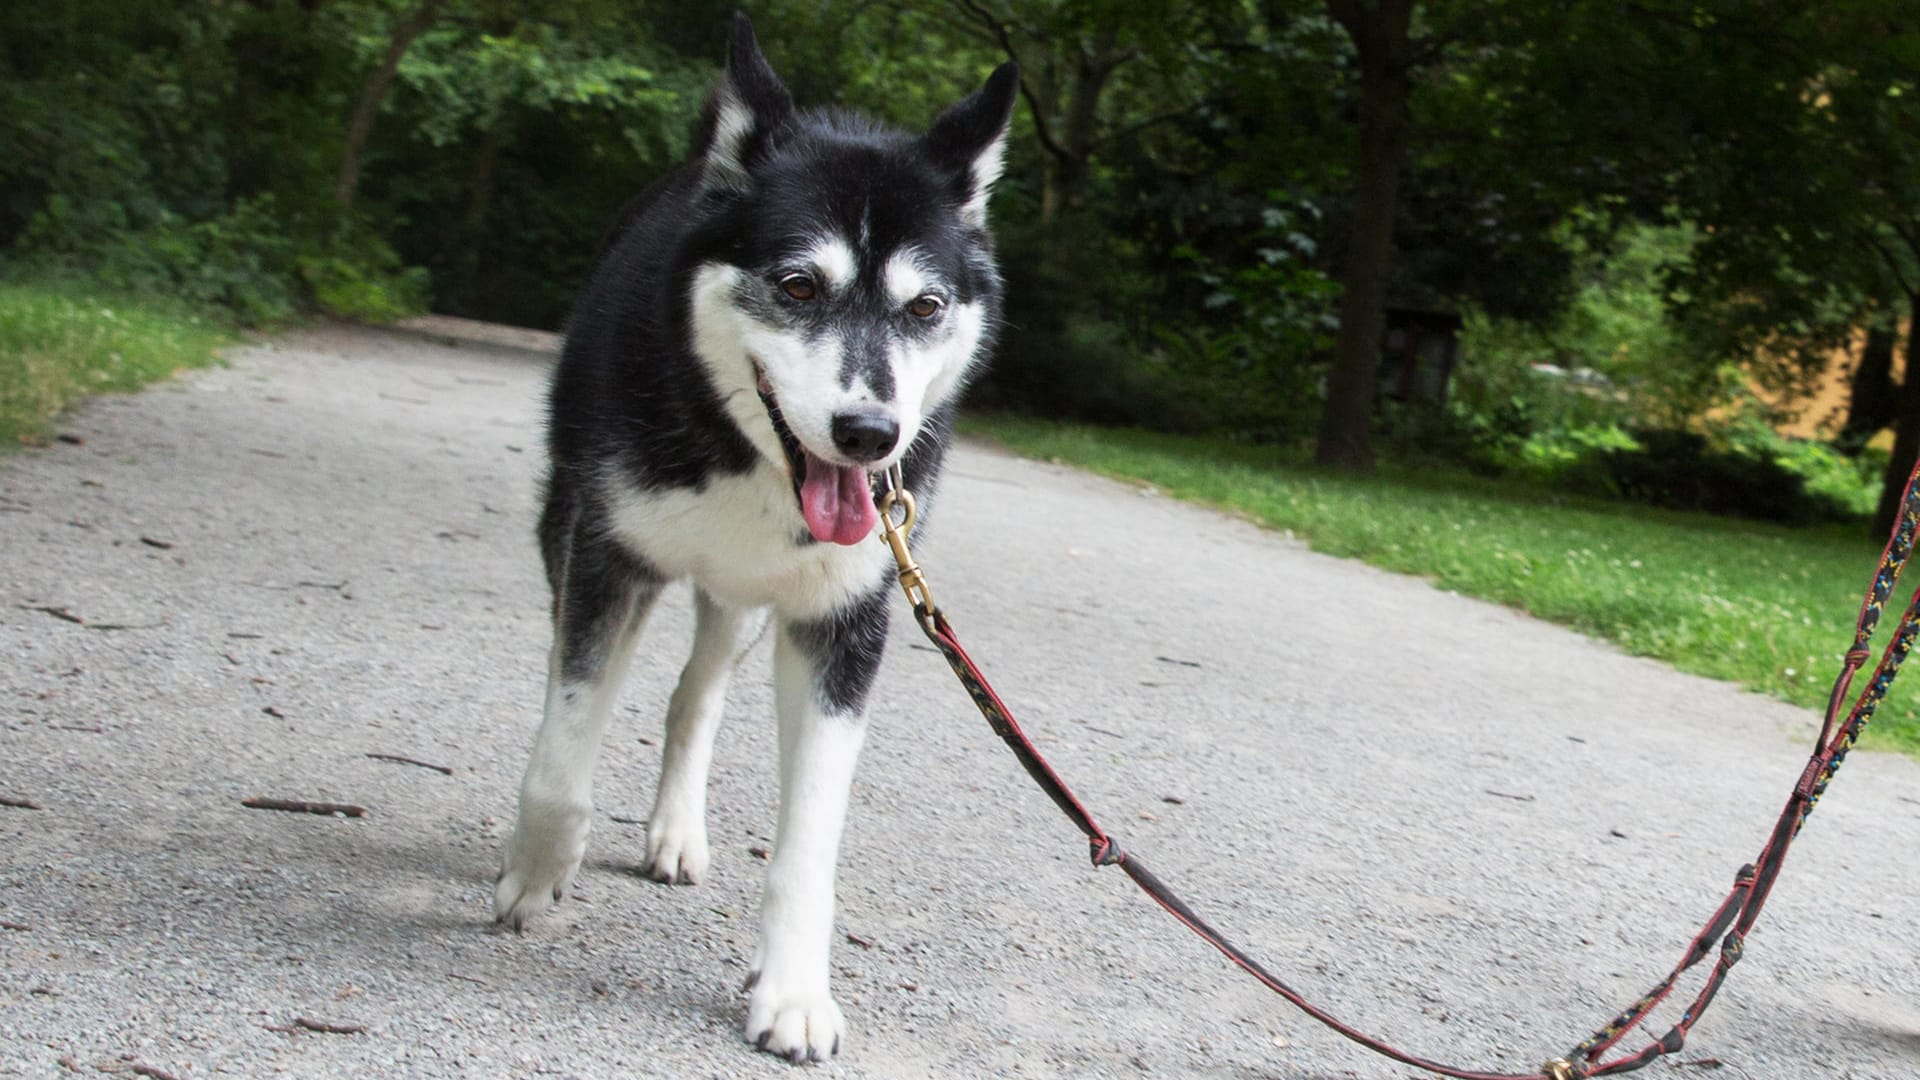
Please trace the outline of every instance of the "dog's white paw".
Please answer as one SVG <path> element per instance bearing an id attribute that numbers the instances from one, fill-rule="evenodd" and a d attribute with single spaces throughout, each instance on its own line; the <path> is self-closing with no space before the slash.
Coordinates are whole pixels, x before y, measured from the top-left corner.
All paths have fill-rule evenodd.
<path id="1" fill-rule="evenodd" d="M 522 932 L 529 920 L 545 911 L 562 897 L 584 857 L 589 818 L 586 812 L 532 814 L 524 807 L 512 838 L 495 890 L 494 905 L 496 920 Z"/>
<path id="2" fill-rule="evenodd" d="M 698 823 L 691 827 L 654 824 L 650 822 L 648 836 L 648 857 L 646 873 L 653 880 L 670 884 L 698 884 L 705 879 L 710 863 L 710 853 L 704 826 Z"/>
<path id="3" fill-rule="evenodd" d="M 658 882 L 696 886 L 707 878 L 707 801 L 696 792 L 690 796 L 684 792 L 685 784 L 676 784 L 671 776 L 661 776 L 659 794 L 653 798 L 653 813 L 647 816 L 647 876 Z"/>
<path id="4" fill-rule="evenodd" d="M 824 988 L 811 991 L 786 991 L 756 976 L 748 978 L 752 988 L 745 1027 L 746 1038 L 761 1050 L 784 1057 L 794 1064 L 823 1061 L 838 1053 L 845 1031 L 845 1020 L 838 1005 Z"/>

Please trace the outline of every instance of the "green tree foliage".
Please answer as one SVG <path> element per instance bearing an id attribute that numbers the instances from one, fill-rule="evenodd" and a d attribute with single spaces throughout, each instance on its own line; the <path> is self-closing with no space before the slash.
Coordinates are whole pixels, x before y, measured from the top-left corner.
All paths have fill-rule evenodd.
<path id="1" fill-rule="evenodd" d="M 993 214 L 1009 285 L 1009 332 L 983 398 L 1040 412 L 1303 445 L 1332 428 L 1360 463 L 1374 427 L 1409 428 L 1373 402 L 1381 307 L 1475 311 L 1475 330 L 1462 386 L 1527 385 L 1535 362 L 1593 369 L 1633 401 L 1623 431 L 1731 415 L 1720 399 L 1734 365 L 1790 388 L 1871 326 L 1848 446 L 1898 417 L 1905 450 L 1920 447 L 1920 378 L 1893 385 L 1894 357 L 1920 349 L 1899 327 L 1920 302 L 1920 44 L 1901 0 L 1477 0 L 1144 0 L 762 0 L 750 4 L 772 58 L 803 103 L 862 109 L 916 127 L 1009 56 L 1023 64 L 1022 100 Z M 9 261 L 64 266 L 269 318 L 303 304 L 378 318 L 416 307 L 557 327 L 620 206 L 679 161 L 721 53 L 733 0 L 277 0 L 194 5 L 75 0 L 0 13 L 0 236 Z"/>
<path id="2" fill-rule="evenodd" d="M 245 319 L 272 320 L 303 301 L 362 318 L 388 316 L 425 305 L 429 269 L 437 306 L 520 321 L 556 324 L 612 210 L 679 155 L 714 65 L 649 49 L 644 14 L 625 4 L 578 2 L 542 4 L 465 0 L 436 4 L 397 62 L 395 84 L 375 97 L 381 117 L 365 147 L 350 213 L 340 211 L 341 160 L 355 106 L 406 21 L 424 8 L 371 0 L 167 6 L 112 0 L 85 0 L 49 8 L 8 7 L 0 17 L 0 106 L 11 119 L 0 136 L 0 235 L 15 259 L 85 270 L 116 285 L 165 291 L 232 308 Z"/>
<path id="3" fill-rule="evenodd" d="M 1920 50 L 1910 7 L 1887 0 L 1753 0 L 1708 4 L 1663 0 L 1459 5 L 1433 0 L 1421 5 L 1412 31 L 1427 53 L 1412 82 L 1414 191 L 1428 169 L 1492 200 L 1521 199 L 1527 237 L 1551 235 L 1542 214 L 1600 227 L 1585 238 L 1593 250 L 1613 243 L 1606 231 L 1634 221 L 1686 221 L 1697 229 L 1694 253 L 1663 271 L 1662 299 L 1684 341 L 1671 357 L 1684 385 L 1717 386 L 1731 361 L 1787 390 L 1823 364 L 1863 326 L 1878 325 L 1883 350 L 1896 312 L 1920 311 L 1912 286 L 1919 281 L 1920 127 L 1912 85 Z M 1419 195 L 1401 204 L 1401 267 L 1459 252 L 1461 233 L 1432 242 L 1409 236 L 1408 223 L 1419 216 Z M 1894 457 L 1905 463 L 1920 446 L 1919 384 Z M 1565 329 L 1562 304 L 1583 302 L 1548 279 L 1547 326 Z M 1892 384 L 1868 379 L 1864 391 L 1892 395 Z M 1684 394 L 1674 400 L 1692 408 L 1714 395 Z M 1696 427 L 1705 417 L 1696 407 L 1683 419 Z"/>
<path id="4" fill-rule="evenodd" d="M 527 325 L 558 326 L 618 207 L 684 156 L 692 126 L 716 67 L 709 62 L 681 57 L 651 44 L 645 21 L 624 5 L 567 17 L 565 7 L 530 5 L 455 10 L 419 38 L 401 63 L 388 117 L 372 146 L 369 186 L 402 253 L 432 272 L 439 310 Z M 355 43 L 365 63 L 382 45 L 381 34 L 366 34 Z"/>
<path id="5" fill-rule="evenodd" d="M 1501 407 L 1519 409 L 1545 427 L 1608 426 L 1677 429 L 1710 410 L 1727 407 L 1741 382 L 1741 371 L 1730 360 L 1713 367 L 1693 361 L 1701 348 L 1669 311 L 1667 282 L 1688 268 L 1699 232 L 1689 225 L 1632 225 L 1610 243 L 1595 245 L 1585 230 L 1570 224 L 1560 230 L 1573 263 L 1570 301 L 1549 320 L 1523 320 L 1470 312 L 1462 339 L 1469 363 L 1459 382 L 1458 407 L 1488 414 Z"/>
<path id="6" fill-rule="evenodd" d="M 1609 5 L 1578 5 L 1564 18 L 1574 37 L 1607 45 L 1569 53 L 1557 67 L 1573 85 L 1601 88 L 1601 116 L 1617 116 L 1616 157 L 1640 181 L 1622 189 L 1638 213 L 1654 203 L 1697 224 L 1701 238 L 1693 259 L 1671 284 L 1705 356 L 1735 356 L 1762 378 L 1788 391 L 1822 368 L 1863 329 L 1886 358 L 1897 322 L 1920 313 L 1920 104 L 1914 73 L 1920 70 L 1920 28 L 1909 5 L 1882 0 L 1829 0 L 1816 4 L 1768 0 L 1702 6 L 1653 0 L 1630 6 L 1628 20 L 1610 19 Z M 1898 432 L 1880 511 L 1885 517 L 1920 443 L 1920 379 L 1895 388 L 1881 363 L 1879 377 L 1857 380 L 1858 393 L 1896 399 L 1890 411 L 1855 405 L 1855 418 L 1880 417 L 1850 434 L 1855 447 L 1875 424 L 1896 418 Z M 1909 331 L 1905 345 L 1909 361 L 1920 361 L 1920 341 Z M 1633 73 L 1631 80 L 1611 76 L 1620 67 Z"/>

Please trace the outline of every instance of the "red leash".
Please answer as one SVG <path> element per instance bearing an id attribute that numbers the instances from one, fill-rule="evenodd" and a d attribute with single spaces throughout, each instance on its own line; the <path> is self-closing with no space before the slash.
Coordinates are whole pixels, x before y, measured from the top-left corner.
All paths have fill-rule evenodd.
<path id="1" fill-rule="evenodd" d="M 1854 642 L 1835 681 L 1815 747 L 1757 859 L 1736 872 L 1734 884 L 1670 973 L 1647 993 L 1565 1056 L 1549 1060 L 1533 1073 L 1496 1073 L 1463 1069 L 1423 1059 L 1355 1029 L 1310 1002 L 1216 930 L 1105 831 L 1036 748 L 957 639 L 944 614 L 935 607 L 928 586 L 907 545 L 916 511 L 896 469 L 888 472 L 880 509 L 883 534 L 898 564 L 898 577 L 923 631 L 942 654 L 983 715 L 1036 782 L 1088 839 L 1094 866 L 1119 866 L 1150 898 L 1248 974 L 1316 1020 L 1353 1042 L 1401 1063 L 1457 1080 L 1575 1080 L 1629 1073 L 1678 1050 L 1744 952 L 1746 937 L 1759 917 L 1795 837 L 1882 700 L 1920 631 L 1920 589 L 1916 589 L 1871 679 L 1841 721 L 1840 712 L 1856 673 L 1872 655 L 1867 647 L 1899 575 L 1911 554 L 1920 516 L 1920 463 L 1916 463 L 1902 498 L 1899 516 L 1856 620 Z M 1668 999 L 1681 975 L 1713 952 L 1717 941 L 1719 956 L 1700 990 L 1674 1027 L 1636 1052 L 1602 1060 L 1604 1055 L 1644 1021 L 1652 1009 Z M 897 523 L 892 510 L 903 510 Z"/>

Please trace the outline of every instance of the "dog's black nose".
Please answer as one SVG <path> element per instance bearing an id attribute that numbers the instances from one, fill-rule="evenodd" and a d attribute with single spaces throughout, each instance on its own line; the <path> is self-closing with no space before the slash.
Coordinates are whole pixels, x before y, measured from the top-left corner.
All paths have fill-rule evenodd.
<path id="1" fill-rule="evenodd" d="M 886 413 L 862 412 L 848 412 L 834 415 L 831 428 L 834 445 L 843 454 L 861 464 L 875 461 L 887 455 L 894 447 L 899 438 L 900 430 L 898 422 Z"/>

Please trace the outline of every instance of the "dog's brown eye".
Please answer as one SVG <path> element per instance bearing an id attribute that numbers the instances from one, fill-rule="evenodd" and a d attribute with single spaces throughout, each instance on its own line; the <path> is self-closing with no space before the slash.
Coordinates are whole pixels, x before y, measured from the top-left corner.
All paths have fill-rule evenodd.
<path id="1" fill-rule="evenodd" d="M 818 294 L 817 286 L 811 277 L 802 273 L 793 273 L 781 278 L 779 284 L 783 291 L 791 298 L 797 301 L 810 301 L 816 298 Z"/>
<path id="2" fill-rule="evenodd" d="M 941 301 L 937 297 L 930 295 L 923 295 L 910 302 L 907 310 L 914 316 L 924 319 L 933 316 L 942 306 Z"/>

